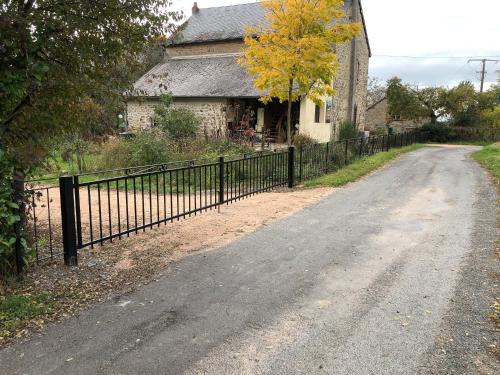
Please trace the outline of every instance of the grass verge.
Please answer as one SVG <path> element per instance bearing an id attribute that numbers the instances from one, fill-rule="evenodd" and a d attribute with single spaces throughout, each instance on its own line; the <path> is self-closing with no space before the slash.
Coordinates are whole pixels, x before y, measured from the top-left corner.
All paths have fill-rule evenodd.
<path id="1" fill-rule="evenodd" d="M 52 296 L 48 293 L 42 293 L 34 295 L 26 293 L 22 294 L 0 295 L 0 341 L 9 336 L 18 328 L 24 326 L 29 320 L 33 326 L 44 324 L 44 317 L 51 313 L 54 306 L 54 302 Z"/>
<path id="2" fill-rule="evenodd" d="M 473 158 L 486 168 L 492 175 L 495 180 L 497 187 L 500 183 L 500 143 L 496 143 L 485 147 L 477 152 L 473 153 Z"/>
<path id="3" fill-rule="evenodd" d="M 471 140 L 469 141 L 459 141 L 439 142 L 431 142 L 431 144 L 439 145 L 443 144 L 452 145 L 462 145 L 481 146 L 485 146 L 490 145 L 494 142 L 490 141 L 483 141 Z"/>
<path id="4" fill-rule="evenodd" d="M 333 173 L 325 175 L 321 177 L 304 182 L 304 187 L 338 187 L 354 181 L 367 174 L 381 167 L 390 161 L 403 154 L 425 147 L 424 145 L 418 144 L 391 150 L 387 152 L 382 152 L 375 155 L 362 158 L 345 167 Z"/>
<path id="5" fill-rule="evenodd" d="M 473 158 L 483 166 L 490 172 L 498 190 L 500 190 L 500 143 L 497 143 L 484 147 L 480 150 L 472 154 Z M 489 317 L 495 325 L 497 330 L 500 330 L 500 298 L 497 298 L 492 306 L 492 310 Z M 497 358 L 500 358 L 500 349 L 496 343 L 489 345 L 490 349 Z M 500 256 L 500 241 L 497 241 L 496 255 L 498 260 Z M 495 274 L 495 282 L 500 279 L 500 274 Z"/>

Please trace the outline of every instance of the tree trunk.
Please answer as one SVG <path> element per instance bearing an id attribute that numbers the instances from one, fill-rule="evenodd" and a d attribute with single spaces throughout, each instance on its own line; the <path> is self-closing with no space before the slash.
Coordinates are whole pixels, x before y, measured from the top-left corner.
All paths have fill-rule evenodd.
<path id="1" fill-rule="evenodd" d="M 431 118 L 431 122 L 432 124 L 436 124 L 437 122 L 437 117 L 434 112 L 431 112 L 430 116 Z"/>
<path id="2" fill-rule="evenodd" d="M 288 146 L 291 146 L 292 144 L 291 122 L 292 104 L 292 97 L 293 83 L 293 79 L 290 79 L 289 82 L 288 103 L 287 124 L 287 142 Z"/>

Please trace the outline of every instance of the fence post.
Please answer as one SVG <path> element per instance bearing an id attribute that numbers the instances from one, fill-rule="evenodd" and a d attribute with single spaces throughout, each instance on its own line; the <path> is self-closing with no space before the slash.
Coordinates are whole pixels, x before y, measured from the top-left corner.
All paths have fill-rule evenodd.
<path id="1" fill-rule="evenodd" d="M 329 169 L 329 142 L 327 142 L 326 145 L 326 150 L 325 167 L 325 173 L 328 173 Z"/>
<path id="2" fill-rule="evenodd" d="M 224 193 L 224 186 L 225 164 L 224 157 L 222 156 L 220 157 L 219 158 L 219 205 L 223 204 L 225 200 Z"/>
<path id="3" fill-rule="evenodd" d="M 345 140 L 345 150 L 344 161 L 344 165 L 347 165 L 348 163 L 347 156 L 348 158 L 348 140 Z"/>
<path id="4" fill-rule="evenodd" d="M 295 184 L 295 168 L 294 164 L 295 152 L 295 148 L 294 146 L 290 146 L 288 150 L 288 187 L 292 189 Z"/>
<path id="5" fill-rule="evenodd" d="M 303 147 L 304 146 L 300 145 L 299 152 L 299 181 L 303 182 Z"/>
<path id="6" fill-rule="evenodd" d="M 62 232 L 63 236 L 64 261 L 67 266 L 77 266 L 78 262 L 77 255 L 77 239 L 75 221 L 75 207 L 73 187 L 73 177 L 69 176 L 63 176 L 59 178 L 59 183 L 61 203 Z"/>

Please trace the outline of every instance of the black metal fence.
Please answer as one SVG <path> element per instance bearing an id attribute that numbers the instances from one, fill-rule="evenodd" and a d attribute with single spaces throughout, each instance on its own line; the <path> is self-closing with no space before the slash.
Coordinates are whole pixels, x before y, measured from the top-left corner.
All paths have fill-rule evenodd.
<path id="1" fill-rule="evenodd" d="M 364 156 L 371 155 L 394 148 L 425 141 L 425 135 L 418 132 L 387 135 L 308 145 L 271 152 L 260 152 L 227 161 L 223 156 L 215 162 L 192 161 L 162 164 L 109 171 L 105 171 L 107 177 L 92 179 L 90 174 L 59 177 L 59 187 L 36 187 L 26 191 L 30 199 L 31 213 L 27 233 L 37 262 L 53 258 L 63 252 L 66 265 L 76 265 L 78 249 L 99 245 L 119 239 L 204 212 L 242 199 L 249 196 L 281 187 L 292 187 L 297 183 L 337 170 Z M 109 178 L 111 172 L 115 175 Z"/>

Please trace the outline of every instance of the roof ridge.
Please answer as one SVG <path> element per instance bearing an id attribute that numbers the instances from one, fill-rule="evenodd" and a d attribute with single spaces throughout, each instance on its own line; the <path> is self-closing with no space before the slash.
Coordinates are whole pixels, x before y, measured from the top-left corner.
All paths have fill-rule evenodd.
<path id="1" fill-rule="evenodd" d="M 170 60 L 192 60 L 206 58 L 213 58 L 228 57 L 232 57 L 241 56 L 244 54 L 241 52 L 230 52 L 226 53 L 208 54 L 197 55 L 177 56 L 171 57 Z"/>
<path id="2" fill-rule="evenodd" d="M 199 8 L 199 10 L 214 9 L 226 8 L 242 6 L 243 5 L 256 5 L 261 3 L 261 1 L 259 0 L 260 1 L 256 1 L 245 3 L 235 4 L 219 6 L 207 7 Z"/>

